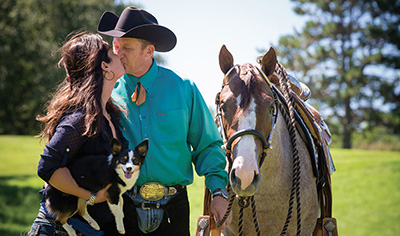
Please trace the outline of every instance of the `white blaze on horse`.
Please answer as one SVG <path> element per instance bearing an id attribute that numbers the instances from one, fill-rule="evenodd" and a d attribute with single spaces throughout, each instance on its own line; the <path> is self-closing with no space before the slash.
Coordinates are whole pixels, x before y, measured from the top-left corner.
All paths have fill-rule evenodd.
<path id="1" fill-rule="evenodd" d="M 230 52 L 223 45 L 219 57 L 221 70 L 225 75 L 221 92 L 217 94 L 217 109 L 220 128 L 223 137 L 227 143 L 227 151 L 230 155 L 231 167 L 229 171 L 230 185 L 234 193 L 240 200 L 242 206 L 233 203 L 233 222 L 224 230 L 223 235 L 238 235 L 238 231 L 244 235 L 256 235 L 255 223 L 259 228 L 261 235 L 277 235 L 281 234 L 288 216 L 290 196 L 294 194 L 292 190 L 294 173 L 293 169 L 293 158 L 298 152 L 299 182 L 297 186 L 299 195 L 297 199 L 301 201 L 301 221 L 298 222 L 297 203 L 295 196 L 293 200 L 291 222 L 285 231 L 286 235 L 296 235 L 300 226 L 301 235 L 312 235 L 319 216 L 319 206 L 316 181 L 313 170 L 312 158 L 305 142 L 302 138 L 297 138 L 295 145 L 293 145 L 288 123 L 278 102 L 277 95 L 270 80 L 278 81 L 282 68 L 277 61 L 275 51 L 271 50 L 262 57 L 261 64 L 262 70 L 250 64 L 234 65 L 233 58 Z M 254 199 L 257 204 L 256 211 L 239 209 Z M 297 129 L 294 129 L 296 137 L 301 137 Z M 254 222 L 254 212 L 257 216 L 258 224 Z M 238 220 L 240 214 L 243 214 L 242 221 Z M 270 82 L 263 74 L 269 77 Z"/>

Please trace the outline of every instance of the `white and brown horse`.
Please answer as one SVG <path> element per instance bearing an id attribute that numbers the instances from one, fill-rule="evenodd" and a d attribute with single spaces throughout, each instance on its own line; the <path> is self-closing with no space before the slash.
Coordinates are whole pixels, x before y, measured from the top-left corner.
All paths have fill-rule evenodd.
<path id="1" fill-rule="evenodd" d="M 229 172 L 230 180 L 230 185 L 241 204 L 233 204 L 232 210 L 233 214 L 232 223 L 223 231 L 224 235 L 256 235 L 255 224 L 262 235 L 279 235 L 282 231 L 288 235 L 297 235 L 301 229 L 301 235 L 312 235 L 319 213 L 316 180 L 313 173 L 310 155 L 305 143 L 301 138 L 297 138 L 294 146 L 292 141 L 295 134 L 291 134 L 287 119 L 277 99 L 276 92 L 267 77 L 276 81 L 280 78 L 283 67 L 278 66 L 276 55 L 273 49 L 264 55 L 261 61 L 261 69 L 250 64 L 235 65 L 231 54 L 224 45 L 220 51 L 219 59 L 220 67 L 225 76 L 221 92 L 217 94 L 217 115 L 222 135 L 226 142 L 226 147 L 231 164 Z M 289 201 L 293 201 L 291 223 L 287 225 L 289 206 Z M 243 210 L 249 200 L 253 206 L 253 212 L 249 209 Z M 296 200 L 301 200 L 301 215 L 296 211 L 298 205 Z M 299 158 L 294 164 L 293 158 L 297 153 Z M 294 176 L 298 181 L 298 185 L 293 185 Z M 298 173 L 297 178 L 293 170 L 297 167 Z M 298 132 L 295 128 L 292 132 Z"/>

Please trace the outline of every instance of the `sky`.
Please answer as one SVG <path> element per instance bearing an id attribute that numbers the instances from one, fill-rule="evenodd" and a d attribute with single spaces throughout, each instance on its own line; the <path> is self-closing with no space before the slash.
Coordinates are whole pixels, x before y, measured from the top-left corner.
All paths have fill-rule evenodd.
<path id="1" fill-rule="evenodd" d="M 300 30 L 304 27 L 306 19 L 295 14 L 293 10 L 295 5 L 289 0 L 132 0 L 124 0 L 126 4 L 132 3 L 139 6 L 154 15 L 157 19 L 159 24 L 172 30 L 177 35 L 177 45 L 172 51 L 165 53 L 160 53 L 166 60 L 166 67 L 173 70 L 183 77 L 193 80 L 202 94 L 204 99 L 209 106 L 214 107 L 215 96 L 221 89 L 223 74 L 220 69 L 218 57 L 221 46 L 225 44 L 234 57 L 234 64 L 252 63 L 256 65 L 256 57 L 260 55 L 259 49 L 268 50 L 272 44 L 277 45 L 280 37 L 286 35 L 294 33 L 294 29 Z"/>

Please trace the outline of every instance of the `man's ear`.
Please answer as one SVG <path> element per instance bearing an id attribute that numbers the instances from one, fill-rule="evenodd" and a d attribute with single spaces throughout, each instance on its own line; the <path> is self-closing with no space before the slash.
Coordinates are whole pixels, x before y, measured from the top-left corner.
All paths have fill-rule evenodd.
<path id="1" fill-rule="evenodd" d="M 150 44 L 151 45 L 148 45 L 145 49 L 145 53 L 146 57 L 150 57 L 152 58 L 155 51 L 155 46 Z"/>

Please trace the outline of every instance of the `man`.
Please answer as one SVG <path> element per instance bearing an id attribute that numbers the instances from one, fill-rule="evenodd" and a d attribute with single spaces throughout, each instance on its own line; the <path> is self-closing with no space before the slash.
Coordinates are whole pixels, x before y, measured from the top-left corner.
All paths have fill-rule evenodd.
<path id="1" fill-rule="evenodd" d="M 228 176 L 225 170 L 226 163 L 224 153 L 221 147 L 222 141 L 212 117 L 199 91 L 193 82 L 181 78 L 172 71 L 157 65 L 153 57 L 154 51 L 165 52 L 172 50 L 176 44 L 176 35 L 166 27 L 159 25 L 155 17 L 144 10 L 133 7 L 127 7 L 119 17 L 110 12 L 105 12 L 101 17 L 97 32 L 114 37 L 113 44 L 115 53 L 119 56 L 126 70 L 127 74 L 120 78 L 113 91 L 113 99 L 126 110 L 122 115 L 123 133 L 130 143 L 130 148 L 134 147 L 144 139 L 149 139 L 149 151 L 141 170 L 140 176 L 134 188 L 129 193 L 133 203 L 126 200 L 125 212 L 127 235 L 189 235 L 189 204 L 185 187 L 193 182 L 193 164 L 198 175 L 205 176 L 205 185 L 214 193 L 210 208 L 215 217 L 217 222 L 222 218 L 226 211 L 228 205 L 226 187 L 228 183 Z M 230 222 L 230 216 L 223 228 Z"/>

